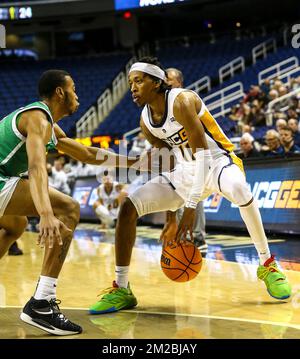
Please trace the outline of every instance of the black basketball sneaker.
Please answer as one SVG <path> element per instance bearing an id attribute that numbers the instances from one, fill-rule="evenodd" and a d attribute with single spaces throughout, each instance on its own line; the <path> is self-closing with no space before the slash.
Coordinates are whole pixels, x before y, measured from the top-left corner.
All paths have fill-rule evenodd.
<path id="1" fill-rule="evenodd" d="M 78 324 L 73 323 L 62 314 L 60 310 L 58 305 L 61 301 L 55 299 L 47 300 L 37 300 L 32 297 L 26 304 L 19 318 L 26 323 L 41 329 L 51 334 L 56 335 L 62 335 L 60 336 L 78 334 L 82 332 L 82 328 Z"/>

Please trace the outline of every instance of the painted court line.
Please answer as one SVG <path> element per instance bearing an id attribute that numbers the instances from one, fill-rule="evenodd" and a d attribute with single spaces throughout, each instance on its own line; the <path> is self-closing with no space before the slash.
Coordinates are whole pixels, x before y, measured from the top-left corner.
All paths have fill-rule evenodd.
<path id="1" fill-rule="evenodd" d="M 121 312 L 136 313 L 141 314 L 162 315 L 169 315 L 187 317 L 194 317 L 208 319 L 227 320 L 232 321 L 245 322 L 259 324 L 265 324 L 279 326 L 284 326 L 299 330 L 300 330 L 300 324 L 296 324 L 283 322 L 277 322 L 261 320 L 248 319 L 244 318 L 232 317 L 219 316 L 207 315 L 194 314 L 186 313 L 180 313 L 158 312 L 141 311 L 137 310 L 124 310 Z"/>
<path id="2" fill-rule="evenodd" d="M 158 315 L 178 316 L 183 317 L 190 317 L 208 319 L 222 320 L 231 321 L 243 322 L 257 324 L 264 324 L 268 325 L 288 327 L 293 329 L 300 330 L 300 324 L 296 324 L 283 322 L 279 322 L 271 321 L 250 319 L 234 317 L 217 316 L 211 315 L 206 315 L 186 313 L 180 313 L 160 312 L 156 312 L 137 310 L 124 310 L 119 313 L 135 313 L 139 314 Z M 62 309 L 84 311 L 88 312 L 88 308 L 61 307 Z M 23 307 L 17 306 L 0 306 L 1 309 L 8 308 L 15 308 L 20 309 Z M 96 317 L 102 317 L 101 316 Z"/>

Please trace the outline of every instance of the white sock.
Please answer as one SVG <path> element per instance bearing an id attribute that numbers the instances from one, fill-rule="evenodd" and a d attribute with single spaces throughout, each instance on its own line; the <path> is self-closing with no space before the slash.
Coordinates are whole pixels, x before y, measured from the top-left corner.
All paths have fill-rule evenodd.
<path id="1" fill-rule="evenodd" d="M 261 217 L 256 201 L 254 200 L 249 206 L 245 207 L 239 207 L 241 216 L 246 225 L 248 231 L 258 253 L 261 266 L 271 257 L 267 239 L 264 230 L 262 222 Z"/>
<path id="2" fill-rule="evenodd" d="M 117 285 L 122 288 L 127 288 L 128 286 L 128 278 L 129 266 L 115 266 L 116 280 Z"/>
<path id="3" fill-rule="evenodd" d="M 35 299 L 39 300 L 44 299 L 48 300 L 52 298 L 56 298 L 56 294 L 57 278 L 55 278 L 44 276 L 40 276 L 34 296 Z"/>
<path id="4" fill-rule="evenodd" d="M 95 210 L 96 215 L 97 215 L 100 220 L 102 224 L 111 225 L 114 223 L 113 218 L 111 218 L 111 214 L 110 213 L 106 207 L 102 205 L 99 205 Z"/>

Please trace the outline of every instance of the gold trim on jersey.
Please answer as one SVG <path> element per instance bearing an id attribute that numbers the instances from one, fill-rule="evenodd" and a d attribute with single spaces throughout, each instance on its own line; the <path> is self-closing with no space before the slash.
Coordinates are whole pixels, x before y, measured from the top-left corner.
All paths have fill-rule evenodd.
<path id="1" fill-rule="evenodd" d="M 241 159 L 238 157 L 232 152 L 229 155 L 231 158 L 234 164 L 236 164 L 241 170 L 244 174 L 245 176 L 245 173 L 242 159 Z"/>
<path id="2" fill-rule="evenodd" d="M 202 116 L 199 117 L 201 121 L 204 126 L 205 131 L 216 143 L 219 147 L 229 153 L 233 151 L 234 150 L 234 146 L 226 136 L 221 130 L 219 126 L 213 116 L 205 109 L 205 110 Z"/>

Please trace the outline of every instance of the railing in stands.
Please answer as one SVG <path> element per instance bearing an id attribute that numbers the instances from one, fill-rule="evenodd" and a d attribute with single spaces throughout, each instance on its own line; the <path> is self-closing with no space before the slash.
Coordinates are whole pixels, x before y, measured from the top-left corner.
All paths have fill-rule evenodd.
<path id="1" fill-rule="evenodd" d="M 128 62 L 125 66 L 124 71 L 120 72 L 113 81 L 111 89 L 107 88 L 99 97 L 97 101 L 97 109 L 93 106 L 77 121 L 76 126 L 76 134 L 78 138 L 83 137 L 90 136 L 93 132 L 99 125 L 109 114 L 112 110 L 120 101 L 126 93 L 128 89 L 127 82 L 127 76 L 130 68 L 132 64 L 136 61 L 136 57 L 134 55 Z M 149 52 L 149 45 L 145 44 L 144 46 L 140 48 L 137 52 L 139 57 L 146 56 Z M 95 114 L 93 108 L 96 112 L 96 121 L 95 118 Z"/>
<path id="2" fill-rule="evenodd" d="M 294 69 L 299 66 L 299 62 L 298 57 L 294 56 L 286 59 L 259 72 L 258 77 L 258 83 L 260 84 L 266 79 L 272 79 L 290 71 Z"/>
<path id="3" fill-rule="evenodd" d="M 201 92 L 205 90 L 208 92 L 211 90 L 211 81 L 209 76 L 205 76 L 188 86 L 186 88 L 194 91 L 199 94 Z"/>
<path id="4" fill-rule="evenodd" d="M 236 103 L 237 101 L 242 99 L 245 95 L 243 85 L 241 82 L 237 82 L 224 88 L 202 99 L 214 117 L 217 118 L 226 114 L 231 110 L 232 105 Z"/>
<path id="5" fill-rule="evenodd" d="M 139 127 L 137 128 L 136 128 L 127 132 L 123 135 L 123 140 L 125 140 L 129 141 L 133 138 L 135 137 L 134 135 L 139 133 L 141 130 L 141 128 Z M 133 135 L 134 137 L 132 137 Z"/>
<path id="6" fill-rule="evenodd" d="M 277 51 L 277 47 L 276 40 L 273 38 L 271 38 L 259 44 L 252 49 L 252 60 L 253 64 L 255 64 L 257 60 L 257 59 L 261 57 L 266 58 L 268 52 L 271 51 L 275 52 Z"/>
<path id="7" fill-rule="evenodd" d="M 296 96 L 299 92 L 300 94 L 300 87 L 299 87 L 285 95 L 282 96 L 273 100 L 274 101 L 269 102 L 268 107 L 266 113 L 266 122 L 267 126 L 272 126 L 273 124 L 273 120 L 274 106 L 279 103 L 279 104 L 284 101 L 290 98 Z M 280 110 L 281 111 L 285 111 L 287 110 L 289 106 L 286 104 L 284 104 Z"/>
<path id="8" fill-rule="evenodd" d="M 112 100 L 113 98 L 112 106 L 114 106 L 119 103 L 119 102 L 122 98 L 128 89 L 127 83 L 126 76 L 124 72 L 120 72 L 113 81 L 112 84 Z"/>
<path id="9" fill-rule="evenodd" d="M 278 75 L 278 79 L 282 81 L 284 84 L 289 83 L 292 78 L 295 78 L 300 76 L 300 66 L 299 66 L 287 72 L 279 76 Z"/>
<path id="10" fill-rule="evenodd" d="M 221 67 L 220 66 L 219 73 L 219 81 L 221 85 L 223 83 L 224 79 L 227 79 L 228 77 L 232 77 L 236 72 L 245 70 L 245 61 L 244 57 L 240 56 L 241 57 L 238 57 Z"/>
<path id="11" fill-rule="evenodd" d="M 90 136 L 98 122 L 98 117 L 95 105 L 89 108 L 89 109 L 80 119 L 80 120 L 76 122 L 76 133 L 77 137 L 83 137 Z"/>
<path id="12" fill-rule="evenodd" d="M 113 105 L 113 98 L 109 89 L 106 89 L 103 94 L 99 97 L 97 101 L 98 119 L 98 124 L 99 124 L 107 117 L 111 110 Z"/>

